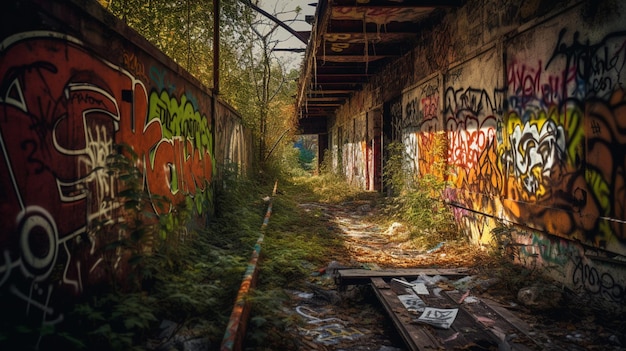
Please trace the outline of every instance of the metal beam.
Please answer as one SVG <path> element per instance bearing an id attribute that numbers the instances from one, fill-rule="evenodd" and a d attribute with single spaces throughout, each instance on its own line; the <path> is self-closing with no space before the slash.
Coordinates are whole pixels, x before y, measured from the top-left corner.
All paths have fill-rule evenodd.
<path id="1" fill-rule="evenodd" d="M 271 20 L 286 30 L 297 38 L 305 44 L 309 41 L 299 32 L 293 29 L 283 22 L 277 18 L 254 4 L 249 0 L 240 0 L 241 2 L 255 10 Z"/>

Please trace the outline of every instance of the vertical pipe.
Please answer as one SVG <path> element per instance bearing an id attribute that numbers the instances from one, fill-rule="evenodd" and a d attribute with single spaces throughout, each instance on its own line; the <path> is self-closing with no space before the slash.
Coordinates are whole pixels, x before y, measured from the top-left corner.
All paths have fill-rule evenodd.
<path id="1" fill-rule="evenodd" d="M 219 83 L 219 69 L 220 55 L 219 51 L 220 45 L 220 38 L 219 34 L 220 20 L 219 21 L 220 13 L 220 0 L 213 0 L 213 13 L 214 17 L 213 32 L 213 91 L 214 95 L 218 95 L 220 90 Z"/>
<path id="2" fill-rule="evenodd" d="M 191 9 L 190 0 L 187 0 L 187 65 L 186 69 L 191 72 Z"/>
<path id="3" fill-rule="evenodd" d="M 219 29 L 220 25 L 220 0 L 213 0 L 213 76 L 213 91 L 211 100 L 212 104 L 211 132 L 213 137 L 212 150 L 211 150 L 215 161 L 219 163 L 223 161 L 223 159 L 218 160 L 215 153 L 216 149 L 217 132 L 216 128 L 218 115 L 217 110 L 218 112 L 218 96 L 220 88 L 219 85 L 219 73 L 220 53 L 219 55 L 220 43 Z M 212 175 L 217 169 L 213 163 L 212 164 L 213 168 Z M 221 181 L 221 174 L 218 174 L 218 177 L 214 177 Z M 211 186 L 215 186 L 215 182 L 211 182 Z"/>

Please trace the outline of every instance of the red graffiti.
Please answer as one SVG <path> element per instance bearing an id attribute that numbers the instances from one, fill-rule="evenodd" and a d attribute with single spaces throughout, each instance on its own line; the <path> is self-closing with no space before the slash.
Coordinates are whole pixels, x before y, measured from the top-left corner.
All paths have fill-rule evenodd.
<path id="1" fill-rule="evenodd" d="M 439 109 L 439 95 L 432 95 L 434 96 L 429 96 L 422 98 L 420 102 L 423 115 L 423 120 L 434 119 L 432 118 L 437 118 Z"/>
<path id="2" fill-rule="evenodd" d="M 507 69 L 507 83 L 512 96 L 516 96 L 520 99 L 519 104 L 523 107 L 529 102 L 534 102 L 538 100 L 545 106 L 550 106 L 557 105 L 568 98 L 575 90 L 570 92 L 565 88 L 576 82 L 576 67 L 571 67 L 568 71 L 564 71 L 559 75 L 553 75 L 549 74 L 543 69 L 541 60 L 539 60 L 536 67 L 515 62 L 509 62 Z"/>
<path id="3" fill-rule="evenodd" d="M 459 166 L 468 169 L 473 167 L 478 164 L 479 158 L 484 149 L 491 143 L 495 136 L 495 116 L 489 116 L 481 120 L 474 116 L 469 115 L 463 120 L 452 117 L 448 118 L 446 130 L 448 131 L 449 146 L 448 159 L 450 164 Z"/>
<path id="4" fill-rule="evenodd" d="M 123 144 L 130 146 L 138 157 L 136 166 L 144 172 L 148 193 L 170 199 L 173 205 L 183 200 L 184 196 L 205 191 L 212 177 L 212 158 L 209 147 L 201 152 L 190 139 L 183 136 L 164 137 L 159 118 L 148 120 L 148 96 L 144 83 L 135 76 L 143 70 L 141 62 L 133 55 L 124 58 L 132 73 L 98 58 L 84 48 L 78 40 L 52 32 L 31 32 L 4 39 L 0 56 L 0 190 L 2 194 L 0 224 L 0 247 L 6 252 L 0 268 L 0 287 L 12 271 L 20 271 L 37 281 L 46 280 L 56 265 L 65 264 L 61 281 L 76 293 L 100 272 L 96 268 L 102 261 L 98 248 L 124 234 L 114 229 L 105 231 L 98 238 L 92 229 L 105 225 L 110 229 L 122 219 L 123 201 L 118 195 L 122 184 L 115 174 L 108 169 L 110 156 L 116 153 L 116 145 Z M 153 202 L 155 213 L 169 213 L 170 207 Z M 205 139 L 203 145 L 212 145 L 212 135 L 193 135 Z M 73 250 L 78 243 L 82 243 L 82 250 Z M 62 256 L 66 262 L 56 262 Z"/>

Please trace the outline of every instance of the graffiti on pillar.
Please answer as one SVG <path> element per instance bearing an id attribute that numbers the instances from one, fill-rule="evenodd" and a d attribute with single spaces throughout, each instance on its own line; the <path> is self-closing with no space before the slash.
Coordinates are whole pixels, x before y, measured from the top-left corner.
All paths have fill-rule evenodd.
<path id="1" fill-rule="evenodd" d="M 401 95 L 385 104 L 385 113 L 384 122 L 387 123 L 388 128 L 385 128 L 385 133 L 390 141 L 400 141 L 402 133 L 403 125 L 402 115 L 403 113 L 402 100 Z"/>
<path id="2" fill-rule="evenodd" d="M 425 174 L 432 171 L 432 165 L 439 161 L 434 151 L 435 135 L 440 129 L 440 96 L 439 91 L 441 82 L 438 77 L 434 77 L 420 84 L 402 95 L 402 116 L 400 129 L 403 143 L 405 147 L 405 168 L 414 175 Z"/>
<path id="3" fill-rule="evenodd" d="M 343 145 L 342 162 L 343 160 L 343 170 L 346 175 L 348 182 L 358 187 L 365 187 L 366 183 L 366 175 L 367 145 L 365 136 L 367 132 L 365 124 L 365 119 L 361 118 L 354 118 L 349 129 L 351 131 L 346 135 L 344 135 L 346 140 Z"/>

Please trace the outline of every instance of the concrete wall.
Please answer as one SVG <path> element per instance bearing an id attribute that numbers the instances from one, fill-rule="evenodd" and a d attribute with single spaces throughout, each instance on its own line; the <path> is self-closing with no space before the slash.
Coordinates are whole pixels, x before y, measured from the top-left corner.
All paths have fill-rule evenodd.
<path id="1" fill-rule="evenodd" d="M 125 275 L 127 254 L 121 250 L 102 250 L 107 244 L 129 236 L 123 225 L 125 213 L 120 192 L 124 186 L 116 173 L 109 172 L 110 157 L 118 150 L 116 145 L 125 144 L 137 155 L 136 167 L 141 171 L 137 182 L 150 196 L 147 210 L 164 217 L 179 203 L 190 202 L 196 217 L 208 216 L 213 204 L 213 186 L 217 167 L 225 163 L 234 163 L 244 170 L 251 166 L 251 138 L 232 109 L 212 97 L 211 92 L 188 73 L 99 6 L 96 1 L 14 1 L 2 6 L 0 40 L 0 243 L 0 287 L 3 297 L 2 306 L 10 306 L 15 301 L 44 324 L 59 322 L 63 312 L 52 307 L 60 301 L 103 281 L 110 267 L 119 275 Z M 164 206 L 155 200 L 160 197 L 170 201 Z"/>
<path id="2" fill-rule="evenodd" d="M 467 235 L 479 246 L 492 242 L 492 229 L 502 224 L 513 226 L 512 235 L 521 246 L 515 252 L 518 260 L 526 265 L 542 267 L 547 273 L 570 287 L 618 304 L 626 303 L 626 272 L 623 258 L 626 254 L 626 102 L 623 85 L 626 81 L 626 7 L 621 1 L 522 1 L 470 0 L 463 7 L 438 14 L 432 25 L 419 35 L 416 49 L 389 65 L 343 107 L 329 127 L 331 151 L 349 179 L 362 186 L 361 171 L 366 165 L 360 152 L 360 128 L 368 111 L 383 110 L 384 143 L 394 140 L 404 142 L 408 170 L 415 175 L 431 174 L 435 155 L 432 147 L 437 140 L 445 140 L 447 148 L 446 162 L 451 171 L 447 176 L 450 185 L 445 195 Z M 335 138 L 343 132 L 343 139 Z"/>

